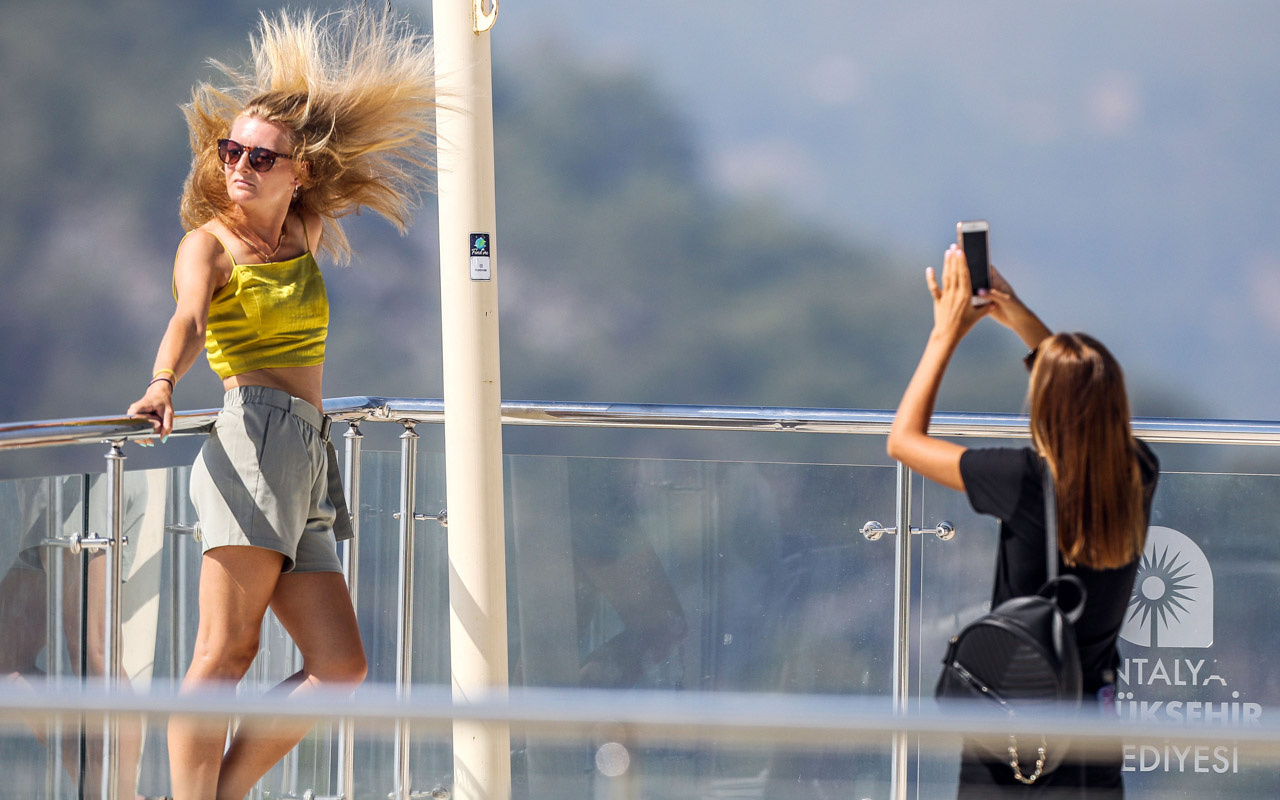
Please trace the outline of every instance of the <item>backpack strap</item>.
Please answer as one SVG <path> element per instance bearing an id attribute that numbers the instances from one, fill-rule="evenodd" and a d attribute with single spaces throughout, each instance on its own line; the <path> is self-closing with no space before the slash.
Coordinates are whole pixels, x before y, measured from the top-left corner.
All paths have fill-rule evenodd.
<path id="1" fill-rule="evenodd" d="M 1066 619 L 1074 625 L 1082 615 L 1087 601 L 1087 590 L 1083 583 L 1077 576 L 1068 574 L 1048 580 L 1039 590 L 1038 595 L 1056 603 Z M 1071 592 L 1062 592 L 1062 587 L 1069 587 L 1076 595 L 1072 598 Z M 1064 603 L 1074 603 L 1065 607 Z"/>
<path id="2" fill-rule="evenodd" d="M 1042 459 L 1042 476 L 1045 512 L 1046 549 L 1047 569 L 1047 581 L 1052 581 L 1057 577 L 1058 557 L 1058 547 L 1056 505 L 1056 495 L 1053 474 L 1047 459 Z"/>
<path id="3" fill-rule="evenodd" d="M 1052 472 L 1046 459 L 1042 459 L 1042 480 L 1045 510 L 1046 556 L 1047 579 L 1039 594 L 1060 603 L 1059 587 L 1065 584 L 1071 584 L 1077 593 L 1076 604 L 1071 608 L 1062 609 L 1066 617 L 1073 625 L 1082 615 L 1087 597 L 1087 591 L 1082 581 L 1074 575 L 1058 576 L 1058 547 L 1055 485 Z"/>

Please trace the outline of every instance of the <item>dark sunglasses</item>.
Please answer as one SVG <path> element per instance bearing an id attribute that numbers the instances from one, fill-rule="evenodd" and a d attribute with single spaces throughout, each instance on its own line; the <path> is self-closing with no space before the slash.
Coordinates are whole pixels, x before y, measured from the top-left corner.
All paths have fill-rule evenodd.
<path id="1" fill-rule="evenodd" d="M 242 156 L 247 152 L 250 167 L 256 172 L 265 173 L 272 169 L 277 158 L 291 159 L 291 156 L 260 147 L 247 148 L 231 139 L 220 139 L 217 143 L 217 153 L 220 160 L 227 165 L 234 166 L 239 163 Z"/>

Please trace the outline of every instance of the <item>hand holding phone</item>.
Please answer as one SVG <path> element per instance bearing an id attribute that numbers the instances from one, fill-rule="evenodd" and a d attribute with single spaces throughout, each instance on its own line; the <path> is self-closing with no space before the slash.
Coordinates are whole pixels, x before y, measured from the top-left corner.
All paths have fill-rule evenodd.
<path id="1" fill-rule="evenodd" d="M 970 274 L 972 293 L 971 303 L 976 306 L 984 305 L 990 301 L 978 295 L 979 290 L 990 290 L 989 226 L 986 220 L 974 220 L 957 222 L 957 242 L 964 251 Z"/>

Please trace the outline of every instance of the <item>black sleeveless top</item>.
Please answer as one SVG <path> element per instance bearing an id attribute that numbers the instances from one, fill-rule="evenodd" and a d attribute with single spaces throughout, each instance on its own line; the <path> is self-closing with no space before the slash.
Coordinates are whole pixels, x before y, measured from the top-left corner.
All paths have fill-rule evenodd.
<path id="1" fill-rule="evenodd" d="M 975 511 L 997 517 L 1001 521 L 992 600 L 993 607 L 1013 597 L 1036 593 L 1047 579 L 1046 569 L 1044 505 L 1041 458 L 1032 448 L 968 449 L 961 457 L 960 468 L 967 495 Z M 1086 607 L 1075 627 L 1082 660 L 1085 697 L 1097 691 L 1104 682 L 1104 672 L 1118 668 L 1118 656 L 1115 644 L 1125 618 L 1139 562 L 1138 558 L 1118 569 L 1098 570 L 1081 566 L 1066 567 L 1059 556 L 1059 573 L 1079 576 L 1088 591 Z M 1158 460 L 1144 442 L 1133 439 L 1143 486 L 1144 527 L 1148 522 L 1159 470 Z"/>

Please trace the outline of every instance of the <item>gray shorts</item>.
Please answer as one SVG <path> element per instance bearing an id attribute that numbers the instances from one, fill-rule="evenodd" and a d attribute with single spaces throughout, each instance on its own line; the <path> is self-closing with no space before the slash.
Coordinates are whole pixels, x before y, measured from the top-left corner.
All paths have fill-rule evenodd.
<path id="1" fill-rule="evenodd" d="M 204 552 L 223 546 L 255 546 L 278 551 L 286 556 L 282 572 L 342 572 L 334 540 L 351 537 L 334 450 L 327 440 L 327 424 L 319 410 L 305 401 L 270 387 L 253 386 L 231 389 L 225 394 L 223 407 L 191 471 L 190 496 L 199 519 L 198 525 Z"/>

